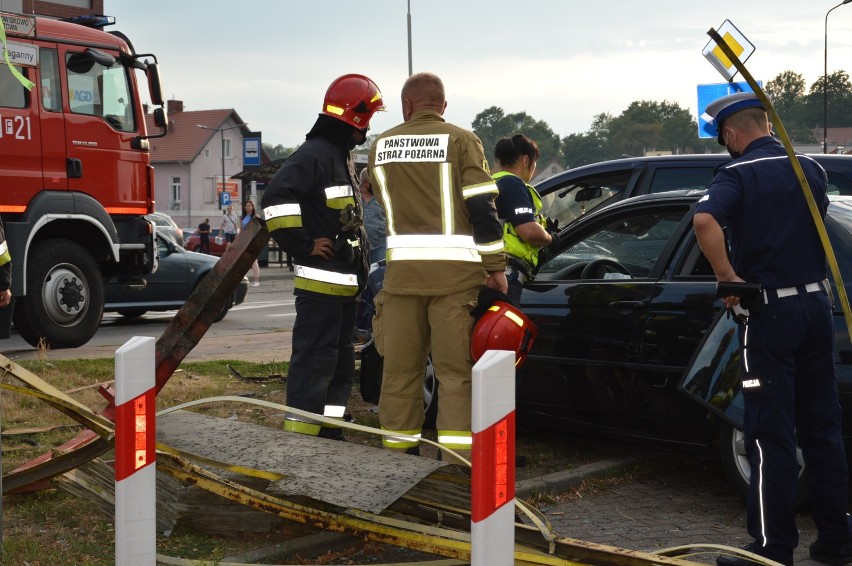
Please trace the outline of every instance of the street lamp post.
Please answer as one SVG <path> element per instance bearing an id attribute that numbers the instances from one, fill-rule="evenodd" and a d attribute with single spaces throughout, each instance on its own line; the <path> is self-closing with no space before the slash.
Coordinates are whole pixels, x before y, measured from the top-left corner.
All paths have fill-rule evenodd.
<path id="1" fill-rule="evenodd" d="M 823 154 L 827 153 L 827 119 L 828 115 L 827 110 L 827 27 L 828 15 L 835 9 L 850 2 L 851 0 L 845 0 L 827 11 L 825 16 L 824 39 L 824 70 L 823 85 L 824 119 Z"/>
<path id="2" fill-rule="evenodd" d="M 241 123 L 234 126 L 223 128 L 212 128 L 208 126 L 197 123 L 197 127 L 204 129 L 220 132 L 221 140 L 221 161 L 222 183 L 222 191 L 219 191 L 218 197 L 218 205 L 220 210 L 222 210 L 222 202 L 221 193 L 224 192 L 225 186 L 225 144 L 224 131 L 239 128 L 248 124 L 246 123 Z M 214 181 L 214 188 L 215 186 L 215 179 Z M 845 0 L 848 1 L 852 1 L 852 0 Z"/>
<path id="3" fill-rule="evenodd" d="M 408 44 L 408 73 L 410 77 L 413 74 L 412 57 L 412 40 L 411 17 L 411 2 L 412 1 L 408 0 L 407 7 L 408 5 L 407 20 Z"/>

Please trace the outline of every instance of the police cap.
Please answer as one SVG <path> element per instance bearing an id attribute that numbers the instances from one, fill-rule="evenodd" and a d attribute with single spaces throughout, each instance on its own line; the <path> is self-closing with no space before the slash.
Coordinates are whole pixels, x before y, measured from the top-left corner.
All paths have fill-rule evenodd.
<path id="1" fill-rule="evenodd" d="M 716 99 L 706 106 L 706 113 L 713 118 L 712 124 L 715 128 L 717 132 L 717 140 L 720 145 L 725 145 L 722 136 L 722 123 L 729 117 L 737 112 L 749 108 L 760 108 L 765 110 L 764 105 L 754 92 L 739 92 Z"/>

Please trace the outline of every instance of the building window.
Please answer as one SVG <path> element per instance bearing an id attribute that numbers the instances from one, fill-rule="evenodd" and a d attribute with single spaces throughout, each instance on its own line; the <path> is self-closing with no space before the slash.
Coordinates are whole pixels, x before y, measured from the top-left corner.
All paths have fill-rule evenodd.
<path id="1" fill-rule="evenodd" d="M 205 158 L 209 158 L 210 154 L 210 150 L 209 148 L 205 148 L 204 152 L 204 156 Z"/>
<path id="2" fill-rule="evenodd" d="M 231 145 L 232 140 L 229 138 L 223 138 L 223 150 L 224 158 L 232 158 L 232 143 Z"/>
<path id="3" fill-rule="evenodd" d="M 210 186 L 205 184 L 204 189 L 203 199 L 205 204 L 210 204 L 216 202 L 215 198 L 216 188 L 216 178 L 212 177 Z"/>
<path id="4" fill-rule="evenodd" d="M 170 184 L 170 208 L 173 210 L 179 210 L 181 206 L 181 178 L 178 176 L 172 176 Z"/>

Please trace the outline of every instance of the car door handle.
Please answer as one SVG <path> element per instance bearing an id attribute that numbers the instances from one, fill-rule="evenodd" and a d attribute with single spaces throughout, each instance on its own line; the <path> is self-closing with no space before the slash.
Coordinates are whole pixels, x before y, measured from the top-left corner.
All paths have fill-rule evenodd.
<path id="1" fill-rule="evenodd" d="M 609 307 L 614 309 L 621 314 L 629 314 L 639 309 L 643 308 L 645 303 L 642 301 L 616 301 L 610 303 Z"/>

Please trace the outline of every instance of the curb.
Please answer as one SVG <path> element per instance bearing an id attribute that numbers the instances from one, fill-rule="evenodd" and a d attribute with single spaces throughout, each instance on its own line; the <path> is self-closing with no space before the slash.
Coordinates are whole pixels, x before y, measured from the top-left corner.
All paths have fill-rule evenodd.
<path id="1" fill-rule="evenodd" d="M 609 476 L 631 468 L 640 461 L 634 458 L 603 460 L 584 465 L 570 470 L 565 470 L 538 477 L 520 481 L 516 483 L 516 497 L 522 498 L 539 493 L 560 493 L 566 491 L 569 487 L 577 485 L 586 480 L 596 478 Z"/>

